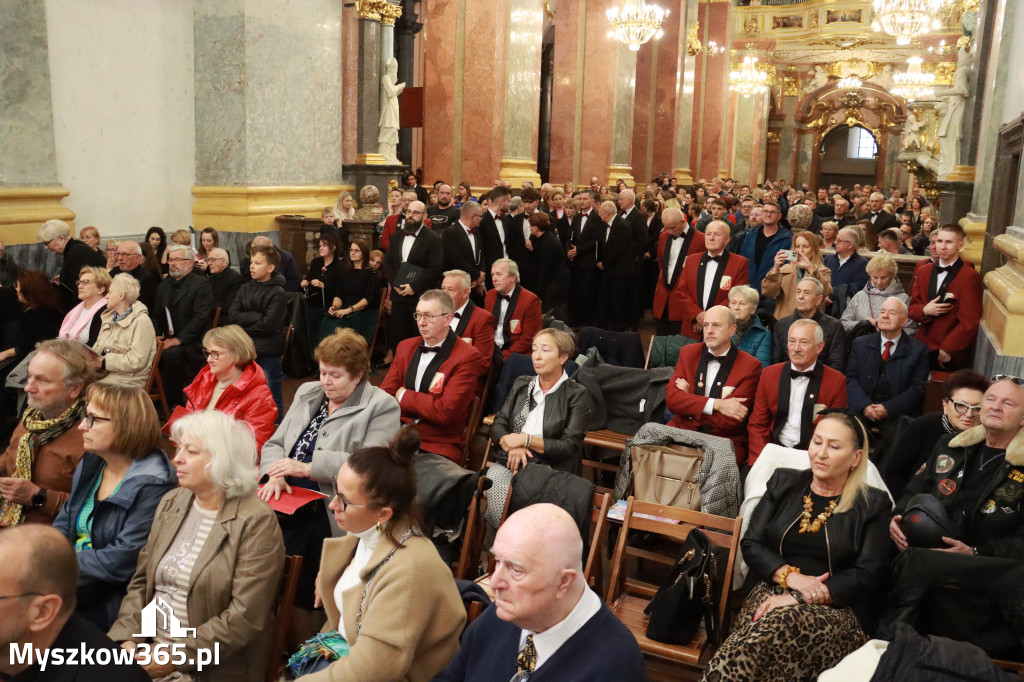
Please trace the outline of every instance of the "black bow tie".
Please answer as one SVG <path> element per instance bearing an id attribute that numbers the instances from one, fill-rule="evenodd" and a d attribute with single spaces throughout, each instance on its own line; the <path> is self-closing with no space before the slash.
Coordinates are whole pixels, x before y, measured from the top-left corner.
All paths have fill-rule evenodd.
<path id="1" fill-rule="evenodd" d="M 947 273 L 952 269 L 953 265 L 946 266 L 942 266 L 936 263 L 935 268 L 936 273 Z"/>
<path id="2" fill-rule="evenodd" d="M 725 356 L 718 357 L 713 354 L 705 347 L 703 354 L 703 358 L 706 363 L 713 362 L 717 362 L 721 363 Z"/>
<path id="3" fill-rule="evenodd" d="M 403 227 L 403 231 L 405 235 L 410 236 L 415 236 L 417 231 L 418 231 L 418 228 Z"/>
<path id="4" fill-rule="evenodd" d="M 814 376 L 814 371 L 810 370 L 801 372 L 791 368 L 790 371 L 790 378 L 793 379 L 799 378 L 801 377 L 810 379 Z"/>
<path id="5" fill-rule="evenodd" d="M 706 254 L 706 257 L 705 255 L 707 261 L 713 261 L 720 264 L 722 256 L 721 255 L 717 256 L 711 256 L 710 254 Z"/>
<path id="6" fill-rule="evenodd" d="M 503 300 L 509 303 L 511 303 L 511 296 L 509 295 L 499 294 L 498 297 L 499 300 Z"/>
<path id="7" fill-rule="evenodd" d="M 424 345 L 419 345 L 419 349 L 421 353 L 432 353 L 440 351 L 440 346 L 429 347 Z"/>
<path id="8" fill-rule="evenodd" d="M 460 312 L 455 312 L 454 314 L 454 318 L 457 319 L 461 319 L 462 315 L 462 313 Z"/>

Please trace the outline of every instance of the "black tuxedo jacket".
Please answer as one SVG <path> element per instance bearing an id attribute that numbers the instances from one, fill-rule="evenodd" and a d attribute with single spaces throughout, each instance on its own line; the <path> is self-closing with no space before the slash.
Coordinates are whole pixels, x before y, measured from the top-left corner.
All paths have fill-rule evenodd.
<path id="1" fill-rule="evenodd" d="M 479 228 L 475 236 L 475 249 L 461 222 L 457 220 L 441 232 L 444 270 L 460 269 L 468 273 L 474 282 L 478 279 L 484 265 L 483 240 Z"/>
<path id="2" fill-rule="evenodd" d="M 574 245 L 578 250 L 575 258 L 571 263 L 572 267 L 587 269 L 596 269 L 597 258 L 597 245 L 599 240 L 603 238 L 604 223 L 600 218 L 596 209 L 592 209 L 588 218 L 584 221 L 582 211 L 578 212 L 573 219 L 569 237 L 565 247 L 567 251 Z"/>
<path id="3" fill-rule="evenodd" d="M 629 227 L 631 240 L 632 252 L 634 267 L 634 273 L 638 274 L 642 267 L 644 253 L 648 247 L 647 239 L 648 241 L 646 218 L 638 208 L 632 208 L 628 214 L 622 216 Z"/>
<path id="4" fill-rule="evenodd" d="M 440 236 L 423 224 L 415 237 L 415 241 L 409 253 L 408 263 L 424 268 L 411 285 L 416 298 L 426 290 L 436 287 L 441 278 L 443 263 L 443 251 Z M 385 257 L 384 270 L 387 280 L 392 283 L 402 263 L 402 245 L 406 239 L 411 238 L 401 230 L 392 237 L 390 247 Z M 392 296 L 401 296 L 396 292 L 392 292 Z"/>
<path id="5" fill-rule="evenodd" d="M 603 265 L 603 271 L 607 276 L 616 277 L 630 277 L 633 272 L 631 227 L 621 216 L 616 215 L 612 220 L 610 232 L 607 228 L 607 224 L 600 222 L 597 246 L 598 259 Z"/>
<path id="6" fill-rule="evenodd" d="M 877 238 L 878 234 L 887 229 L 897 227 L 899 223 L 898 217 L 883 210 L 878 212 L 878 214 L 873 223 L 872 227 L 865 229 L 865 248 L 873 251 L 877 249 Z M 857 220 L 871 220 L 873 213 L 869 210 L 859 216 Z"/>

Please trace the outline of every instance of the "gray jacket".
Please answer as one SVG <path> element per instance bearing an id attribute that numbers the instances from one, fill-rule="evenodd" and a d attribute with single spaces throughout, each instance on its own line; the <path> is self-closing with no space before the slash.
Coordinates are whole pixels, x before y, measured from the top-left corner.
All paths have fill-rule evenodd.
<path id="1" fill-rule="evenodd" d="M 332 485 L 341 466 L 353 451 L 363 446 L 377 446 L 387 444 L 400 428 L 400 407 L 394 397 L 371 385 L 364 377 L 344 404 L 327 417 L 320 428 L 312 459 L 312 479 L 318 483 L 322 493 L 332 495 Z M 264 445 L 261 455 L 261 479 L 273 462 L 288 456 L 300 436 L 315 416 L 326 396 L 319 381 L 305 383 L 297 390 L 292 405 L 278 429 Z M 328 516 L 335 535 L 340 533 L 330 512 Z"/>
<path id="2" fill-rule="evenodd" d="M 870 317 L 877 320 L 881 306 L 887 298 L 894 296 L 900 299 L 905 305 L 909 306 L 910 298 L 903 288 L 898 278 L 894 278 L 889 286 L 878 293 L 870 293 L 874 290 L 870 281 L 850 299 L 840 319 L 845 331 L 850 332 L 860 322 Z M 903 331 L 910 336 L 914 336 L 918 326 L 917 322 L 909 318 L 903 328 Z"/>

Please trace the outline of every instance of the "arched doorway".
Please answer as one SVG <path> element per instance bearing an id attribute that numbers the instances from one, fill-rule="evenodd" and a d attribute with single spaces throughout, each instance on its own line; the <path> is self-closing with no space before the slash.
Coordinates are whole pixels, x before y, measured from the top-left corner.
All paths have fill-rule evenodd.
<path id="1" fill-rule="evenodd" d="M 838 125 L 828 132 L 822 139 L 819 150 L 820 158 L 816 187 L 826 187 L 831 184 L 851 187 L 856 184 L 875 185 L 878 169 L 878 141 L 870 130 L 862 126 Z"/>

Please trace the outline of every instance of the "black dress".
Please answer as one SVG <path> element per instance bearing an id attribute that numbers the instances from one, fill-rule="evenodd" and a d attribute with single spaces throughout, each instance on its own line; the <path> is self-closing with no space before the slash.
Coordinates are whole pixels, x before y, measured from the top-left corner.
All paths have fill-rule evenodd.
<path id="1" fill-rule="evenodd" d="M 330 307 L 331 299 L 328 289 L 335 285 L 340 273 L 343 269 L 342 262 L 337 256 L 325 267 L 323 257 L 317 256 L 311 260 L 308 273 L 305 279 L 309 281 L 316 280 L 323 282 L 325 286 L 321 289 L 311 285 L 305 290 L 307 304 L 312 308 L 325 310 Z"/>
<path id="2" fill-rule="evenodd" d="M 324 317 L 319 331 L 321 339 L 342 327 L 351 328 L 362 335 L 369 341 L 373 338 L 373 334 L 378 322 L 379 298 L 381 283 L 379 273 L 371 268 L 348 268 L 341 271 L 339 275 L 326 292 L 329 302 L 335 298 L 341 299 L 340 308 L 350 308 L 365 298 L 367 307 L 342 318 Z"/>
<path id="3" fill-rule="evenodd" d="M 555 317 L 564 320 L 565 307 L 568 299 L 569 273 L 562 245 L 554 232 L 549 230 L 536 237 L 531 237 L 533 249 L 534 272 L 543 273 L 543 277 L 536 278 L 536 293 L 541 300 L 543 312 L 556 310 Z"/>

